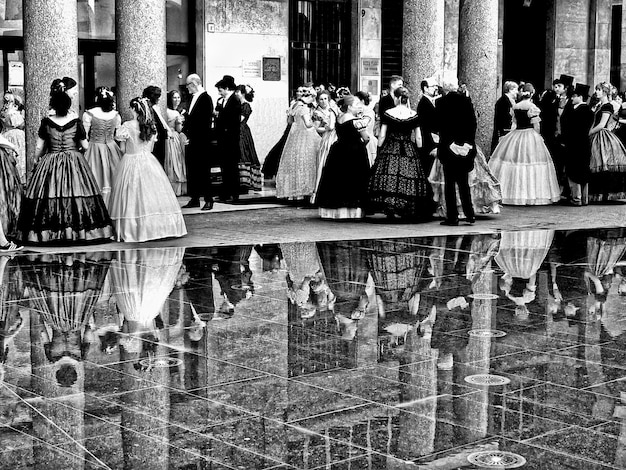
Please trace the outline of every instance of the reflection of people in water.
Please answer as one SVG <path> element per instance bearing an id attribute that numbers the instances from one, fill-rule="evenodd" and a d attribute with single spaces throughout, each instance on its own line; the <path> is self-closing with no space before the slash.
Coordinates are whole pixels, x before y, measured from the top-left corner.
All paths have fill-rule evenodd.
<path id="1" fill-rule="evenodd" d="M 554 237 L 554 230 L 535 230 L 533 231 L 503 232 L 501 236 L 500 248 L 495 260 L 504 273 L 499 286 L 504 292 L 507 298 L 514 302 L 516 317 L 520 320 L 526 320 L 530 317 L 528 305 L 536 299 L 536 275 L 547 255 Z"/>
<path id="2" fill-rule="evenodd" d="M 626 230 L 622 229 L 615 229 L 613 230 L 604 230 L 595 236 L 591 236 L 587 238 L 587 258 L 586 269 L 584 275 L 586 285 L 589 294 L 593 294 L 594 299 L 588 299 L 588 308 L 597 315 L 597 319 L 601 319 L 603 315 L 604 305 L 607 300 L 607 296 L 616 274 L 616 265 L 623 257 L 626 252 Z M 622 285 L 621 278 L 621 274 L 617 273 L 620 280 L 619 284 Z"/>
<path id="3" fill-rule="evenodd" d="M 369 300 L 366 290 L 366 286 L 369 274 L 366 256 L 362 246 L 358 243 L 352 243 L 338 244 L 334 242 L 317 242 L 317 248 L 320 256 L 321 264 L 325 277 L 323 284 L 317 287 L 316 293 L 321 304 L 325 304 L 329 310 L 334 312 L 341 338 L 349 341 L 355 339 L 357 332 L 357 322 L 363 319 L 369 306 Z M 328 284 L 332 282 L 332 287 Z"/>
<path id="4" fill-rule="evenodd" d="M 95 252 L 78 257 L 58 255 L 44 255 L 30 259 L 31 263 L 23 266 L 24 285 L 32 307 L 40 313 L 43 323 L 40 334 L 44 342 L 45 355 L 50 362 L 59 364 L 55 375 L 59 384 L 66 387 L 72 386 L 77 380 L 77 363 L 84 359 L 94 339 L 93 310 L 99 299 L 109 266 L 110 254 L 103 252 Z"/>
<path id="5" fill-rule="evenodd" d="M 13 345 L 13 339 L 20 331 L 24 323 L 22 317 L 19 312 L 19 305 L 17 301 L 21 299 L 21 292 L 23 289 L 21 278 L 21 271 L 14 269 L 7 269 L 7 265 L 11 262 L 11 256 L 0 256 L 0 384 L 3 382 L 5 373 L 4 366 L 7 362 L 10 350 Z M 0 404 L 0 416 L 4 416 L 5 412 L 4 407 Z M 4 400 L 0 397 L 0 403 L 4 404 Z"/>
<path id="6" fill-rule="evenodd" d="M 287 294 L 290 304 L 296 308 L 302 319 L 309 319 L 314 317 L 319 309 L 326 310 L 331 310 L 334 303 L 334 295 L 328 285 L 316 244 L 312 241 L 302 243 L 284 243 L 280 245 L 280 250 L 283 256 L 287 270 L 286 278 L 288 290 Z"/>
<path id="7" fill-rule="evenodd" d="M 278 244 L 264 244 L 262 245 L 256 245 L 254 248 L 262 260 L 262 271 L 267 272 L 278 272 L 281 268 L 282 253 Z"/>

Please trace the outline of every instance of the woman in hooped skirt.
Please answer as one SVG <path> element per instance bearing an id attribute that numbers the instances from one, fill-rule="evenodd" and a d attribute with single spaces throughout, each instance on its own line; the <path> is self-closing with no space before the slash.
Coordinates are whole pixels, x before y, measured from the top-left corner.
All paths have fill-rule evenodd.
<path id="1" fill-rule="evenodd" d="M 94 176 L 86 161 L 78 149 L 88 147 L 85 130 L 78 116 L 70 110 L 72 100 L 66 92 L 66 85 L 61 79 L 55 79 L 51 87 L 50 107 L 53 113 L 42 120 L 35 155 L 37 162 L 25 193 L 18 223 L 18 228 L 23 240 L 31 243 L 109 240 L 114 233 L 110 218 Z"/>
<path id="2" fill-rule="evenodd" d="M 595 114 L 593 126 L 589 132 L 591 148 L 591 155 L 590 168 L 591 174 L 589 182 L 589 201 L 602 201 L 626 198 L 626 149 L 616 134 L 607 129 L 607 125 L 613 118 L 614 109 L 609 100 L 611 89 L 611 85 L 603 81 L 595 87 L 595 93 L 599 101 Z"/>
<path id="3" fill-rule="evenodd" d="M 432 218 L 434 206 L 432 190 L 418 156 L 417 146 L 412 137 L 413 131 L 419 126 L 419 118 L 409 105 L 409 92 L 405 87 L 400 87 L 393 92 L 396 106 L 386 111 L 381 117 L 381 129 L 378 139 L 378 156 L 372 169 L 369 181 L 369 210 L 386 214 L 390 218 L 397 217 L 416 220 L 428 220 Z"/>
<path id="4" fill-rule="evenodd" d="M 110 198 L 110 212 L 116 228 L 118 241 L 133 242 L 140 242 L 170 237 L 181 237 L 187 233 L 181 210 L 169 180 L 158 160 L 151 152 L 157 132 L 150 103 L 147 99 L 138 97 L 131 100 L 130 106 L 135 118 L 123 123 L 117 136 L 124 154 L 119 164 Z"/>
<path id="5" fill-rule="evenodd" d="M 369 121 L 357 117 L 363 111 L 363 104 L 357 96 L 346 95 L 338 103 L 342 113 L 337 120 L 335 128 L 337 135 L 337 140 L 331 147 L 322 173 L 316 198 L 316 203 L 319 207 L 320 217 L 334 219 L 347 219 L 362 218 L 364 214 L 363 210 L 366 203 L 369 172 L 369 159 L 366 145 L 369 139 L 366 127 Z"/>
<path id="6" fill-rule="evenodd" d="M 560 198 L 560 191 L 555 168 L 551 155 L 539 132 L 540 118 L 540 109 L 531 101 L 535 91 L 532 84 L 526 82 L 520 93 L 521 101 L 513 106 L 513 114 L 514 130 L 500 139 L 489 161 L 489 167 L 501 187 L 503 204 L 516 205 L 546 205 L 558 202 Z"/>

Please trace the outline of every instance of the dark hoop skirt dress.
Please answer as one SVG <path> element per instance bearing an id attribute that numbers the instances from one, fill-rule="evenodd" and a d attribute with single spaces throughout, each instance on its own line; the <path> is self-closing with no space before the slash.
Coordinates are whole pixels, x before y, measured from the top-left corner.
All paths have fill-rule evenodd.
<path id="1" fill-rule="evenodd" d="M 5 138 L 0 135 L 0 222 L 5 235 L 10 238 L 16 237 L 17 231 L 17 223 L 22 200 L 23 189 L 17 164 L 17 154 L 13 145 Z"/>
<path id="2" fill-rule="evenodd" d="M 626 197 L 626 149 L 617 135 L 605 127 L 590 137 L 591 151 L 589 190 L 589 201 L 595 201 L 622 199 Z M 613 115 L 613 107 L 609 102 L 599 108 L 596 112 L 593 126 L 598 125 L 604 113 Z"/>
<path id="3" fill-rule="evenodd" d="M 355 126 L 356 119 L 351 119 L 341 123 L 337 122 L 336 126 L 337 140 L 331 147 L 322 174 L 317 192 L 316 203 L 320 209 L 320 217 L 325 218 L 358 218 L 363 217 L 363 212 L 367 199 L 367 187 L 370 167 L 368 154 L 366 145 L 361 138 L 360 132 Z"/>
<path id="4" fill-rule="evenodd" d="M 262 188 L 262 179 L 260 163 L 258 159 L 252 134 L 247 122 L 252 112 L 250 104 L 244 101 L 241 108 L 241 113 L 244 118 L 240 125 L 241 126 L 240 139 L 240 160 L 238 165 L 239 169 L 239 177 L 240 187 L 246 190 L 251 190 L 260 191 Z"/>
<path id="5" fill-rule="evenodd" d="M 412 132 L 420 123 L 417 115 L 407 119 L 398 119 L 386 113 L 383 117 L 383 124 L 388 125 L 384 143 L 379 149 L 376 161 L 372 169 L 369 184 L 369 209 L 374 211 L 409 219 L 431 219 L 434 209 L 433 195 L 431 186 L 421 165 L 416 145 L 411 139 Z"/>
<path id="6" fill-rule="evenodd" d="M 94 176 L 85 159 L 78 150 L 78 141 L 85 139 L 85 130 L 79 119 L 74 119 L 61 127 L 48 118 L 43 118 L 38 135 L 46 142 L 47 152 L 40 160 L 34 170 L 23 200 L 18 226 L 22 239 L 27 242 L 41 243 L 45 242 L 92 241 L 102 239 L 110 239 L 114 233 L 111 220 Z"/>

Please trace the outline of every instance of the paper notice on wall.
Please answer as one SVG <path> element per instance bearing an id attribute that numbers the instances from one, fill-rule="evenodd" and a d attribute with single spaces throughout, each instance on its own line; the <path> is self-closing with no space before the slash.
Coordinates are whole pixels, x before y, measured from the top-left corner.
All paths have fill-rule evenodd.
<path id="1" fill-rule="evenodd" d="M 8 86 L 24 86 L 24 67 L 22 62 L 8 62 Z"/>
<path id="2" fill-rule="evenodd" d="M 380 59 L 376 58 L 361 58 L 361 75 L 368 76 L 380 76 Z"/>
<path id="3" fill-rule="evenodd" d="M 245 77 L 255 77 L 260 78 L 262 75 L 262 60 L 244 60 L 242 63 L 242 75 Z"/>

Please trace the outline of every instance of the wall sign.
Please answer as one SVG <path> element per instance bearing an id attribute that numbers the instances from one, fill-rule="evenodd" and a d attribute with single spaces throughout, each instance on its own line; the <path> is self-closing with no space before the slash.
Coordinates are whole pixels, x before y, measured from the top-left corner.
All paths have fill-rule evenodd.
<path id="1" fill-rule="evenodd" d="M 366 76 L 380 76 L 380 59 L 376 58 L 361 58 L 361 75 Z"/>
<path id="2" fill-rule="evenodd" d="M 263 81 L 281 81 L 281 62 L 280 57 L 264 57 L 262 61 L 262 77 Z"/>

